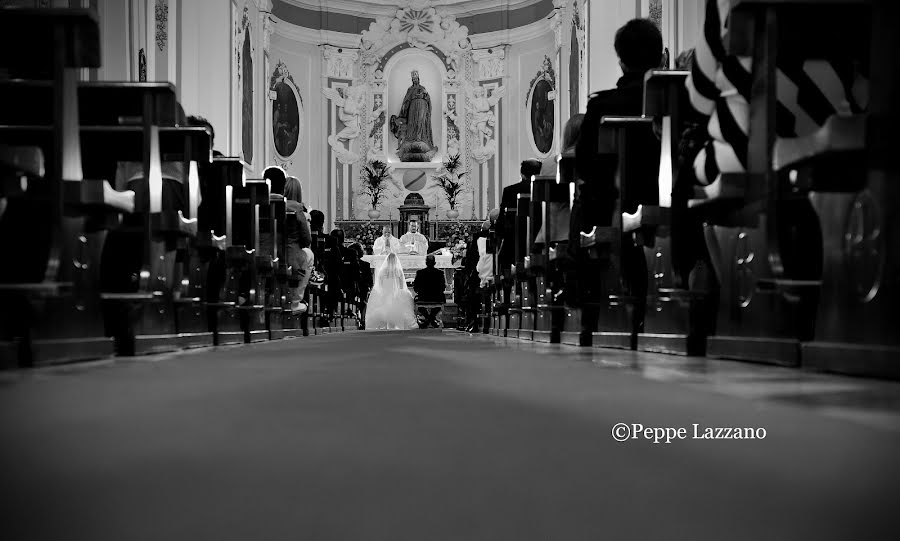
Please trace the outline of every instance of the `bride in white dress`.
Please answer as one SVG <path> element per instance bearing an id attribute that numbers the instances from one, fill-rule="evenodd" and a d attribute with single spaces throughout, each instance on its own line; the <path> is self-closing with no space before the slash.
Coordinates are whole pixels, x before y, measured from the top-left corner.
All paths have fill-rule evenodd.
<path id="1" fill-rule="evenodd" d="M 366 330 L 381 329 L 410 329 L 418 327 L 415 315 L 414 299 L 406 284 L 401 264 L 396 254 L 392 252 L 387 257 L 375 274 L 373 288 L 369 296 L 365 319 L 365 326 Z"/>

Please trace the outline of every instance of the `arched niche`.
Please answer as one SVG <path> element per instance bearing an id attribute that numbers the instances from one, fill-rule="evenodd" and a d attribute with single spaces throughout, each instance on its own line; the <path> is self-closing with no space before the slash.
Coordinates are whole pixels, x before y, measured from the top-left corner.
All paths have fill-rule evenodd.
<path id="1" fill-rule="evenodd" d="M 444 84 L 447 73 L 443 62 L 434 52 L 408 47 L 393 54 L 384 65 L 384 72 L 386 103 L 386 119 L 399 114 L 405 94 L 411 83 L 411 71 L 415 70 L 419 72 L 420 82 L 428 92 L 431 99 L 431 109 L 432 136 L 438 151 L 429 163 L 440 163 L 446 155 L 446 124 L 443 112 L 444 108 Z M 389 164 L 401 163 L 397 153 L 397 140 L 390 132 L 389 121 L 382 128 L 386 154 Z"/>

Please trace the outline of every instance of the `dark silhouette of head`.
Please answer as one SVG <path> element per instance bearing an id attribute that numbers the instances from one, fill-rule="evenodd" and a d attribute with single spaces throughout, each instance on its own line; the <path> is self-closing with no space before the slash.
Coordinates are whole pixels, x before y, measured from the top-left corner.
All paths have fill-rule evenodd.
<path id="1" fill-rule="evenodd" d="M 210 145 L 214 147 L 215 131 L 211 123 L 205 118 L 201 116 L 197 115 L 193 115 L 186 118 L 186 125 L 193 127 L 205 127 L 209 129 L 210 135 Z"/>
<path id="2" fill-rule="evenodd" d="M 637 18 L 630 21 L 617 30 L 614 41 L 614 47 L 620 61 L 620 65 L 624 73 L 643 73 L 650 69 L 660 67 L 663 59 L 663 45 L 661 32 L 650 19 Z"/>
<path id="3" fill-rule="evenodd" d="M 528 159 L 521 162 L 520 172 L 522 181 L 530 181 L 532 176 L 540 174 L 542 166 L 542 164 L 539 160 L 533 159 Z"/>
<path id="4" fill-rule="evenodd" d="M 427 269 L 428 268 L 434 268 L 436 263 L 436 260 L 434 255 L 429 254 L 428 256 L 427 254 L 425 261 Z"/>
<path id="5" fill-rule="evenodd" d="M 315 231 L 322 231 L 324 224 L 324 214 L 319 210 L 312 210 L 310 213 L 310 228 Z"/>
<path id="6" fill-rule="evenodd" d="M 330 233 L 331 236 L 336 239 L 339 246 L 343 246 L 345 238 L 345 234 L 343 230 L 339 228 L 334 228 Z"/>
<path id="7" fill-rule="evenodd" d="M 357 242 L 354 242 L 350 247 L 357 255 L 359 259 L 362 259 L 365 254 L 362 245 Z"/>

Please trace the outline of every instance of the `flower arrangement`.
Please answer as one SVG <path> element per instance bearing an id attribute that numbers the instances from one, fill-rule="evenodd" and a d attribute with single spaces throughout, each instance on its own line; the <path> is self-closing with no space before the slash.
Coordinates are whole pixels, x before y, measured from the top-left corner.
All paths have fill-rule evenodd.
<path id="1" fill-rule="evenodd" d="M 361 193 L 369 197 L 373 209 L 376 209 L 382 198 L 388 190 L 388 180 L 391 174 L 391 170 L 385 162 L 378 160 L 372 160 L 363 166 L 361 171 L 362 187 Z"/>
<path id="2" fill-rule="evenodd" d="M 458 196 L 464 191 L 465 184 L 462 178 L 467 172 L 457 172 L 461 166 L 461 157 L 459 153 L 448 157 L 437 174 L 433 178 L 443 191 L 451 210 L 455 210 Z"/>
<path id="3" fill-rule="evenodd" d="M 376 239 L 382 235 L 382 228 L 370 221 L 357 228 L 354 232 L 356 241 L 360 243 L 365 249 L 372 247 Z"/>

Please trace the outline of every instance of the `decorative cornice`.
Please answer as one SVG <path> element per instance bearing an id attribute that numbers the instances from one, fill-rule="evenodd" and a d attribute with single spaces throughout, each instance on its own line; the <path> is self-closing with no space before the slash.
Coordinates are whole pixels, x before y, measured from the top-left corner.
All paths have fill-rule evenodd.
<path id="1" fill-rule="evenodd" d="M 280 36 L 297 42 L 316 46 L 326 44 L 342 48 L 356 49 L 358 47 L 360 38 L 359 34 L 351 34 L 310 29 L 284 22 L 280 22 L 275 25 L 274 35 Z"/>
<path id="2" fill-rule="evenodd" d="M 298 26 L 280 20 L 274 26 L 274 34 L 301 43 L 312 45 L 328 44 L 338 47 L 356 49 L 359 45 L 360 35 L 345 33 L 317 30 Z M 549 19 L 544 19 L 518 28 L 478 34 L 469 36 L 473 48 L 483 49 L 503 45 L 513 45 L 545 36 L 552 31 Z"/>
<path id="3" fill-rule="evenodd" d="M 396 11 L 397 5 L 378 0 L 327 0 L 327 5 L 323 5 L 322 0 L 280 0 L 286 3 L 314 11 L 324 11 L 355 16 L 364 13 L 370 16 L 392 16 Z M 445 13 L 458 17 L 479 15 L 485 13 L 498 11 L 498 0 L 432 0 L 431 5 Z M 503 0 L 502 9 L 518 9 L 539 3 L 543 0 Z"/>
<path id="4" fill-rule="evenodd" d="M 502 45 L 513 45 L 541 37 L 551 32 L 550 19 L 545 19 L 520 27 L 513 29 L 477 34 L 470 36 L 473 47 L 481 49 Z"/>

